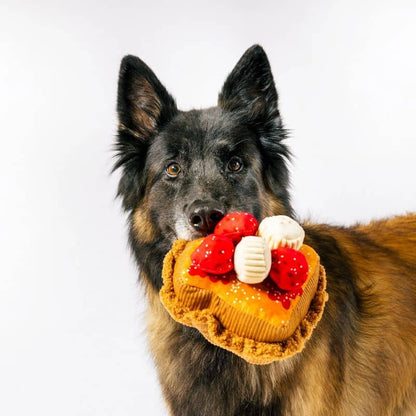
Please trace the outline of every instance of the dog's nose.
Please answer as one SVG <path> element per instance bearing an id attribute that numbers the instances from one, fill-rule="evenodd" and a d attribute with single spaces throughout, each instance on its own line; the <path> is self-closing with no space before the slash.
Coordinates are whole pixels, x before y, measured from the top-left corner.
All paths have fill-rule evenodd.
<path id="1" fill-rule="evenodd" d="M 218 208 L 217 204 L 213 201 L 197 201 L 192 204 L 189 210 L 189 222 L 195 230 L 203 234 L 209 234 L 213 232 L 216 225 L 224 216 L 224 212 Z"/>

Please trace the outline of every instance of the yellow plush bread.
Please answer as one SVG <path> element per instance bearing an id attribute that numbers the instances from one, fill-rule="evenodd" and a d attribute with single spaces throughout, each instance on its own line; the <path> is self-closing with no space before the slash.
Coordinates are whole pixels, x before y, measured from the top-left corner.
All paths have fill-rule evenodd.
<path id="1" fill-rule="evenodd" d="M 317 253 L 305 244 L 299 249 L 306 257 L 309 267 L 307 279 L 302 286 L 303 294 L 290 300 L 290 306 L 286 309 L 280 301 L 270 299 L 268 295 L 270 288 L 267 282 L 253 285 L 246 284 L 233 277 L 228 281 L 207 276 L 191 275 L 188 272 L 191 265 L 191 255 L 200 244 L 201 240 L 190 241 L 178 240 L 165 258 L 163 270 L 163 286 L 160 292 L 161 301 L 174 319 L 183 324 L 197 328 L 209 342 L 232 352 L 254 364 L 267 364 L 273 361 L 291 356 L 303 349 L 304 345 L 321 317 L 327 297 L 325 272 L 319 261 Z"/>

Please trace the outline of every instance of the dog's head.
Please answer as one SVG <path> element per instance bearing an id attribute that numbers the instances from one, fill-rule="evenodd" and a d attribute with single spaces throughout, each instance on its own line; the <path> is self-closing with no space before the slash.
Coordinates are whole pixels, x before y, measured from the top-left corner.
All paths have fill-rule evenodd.
<path id="1" fill-rule="evenodd" d="M 179 111 L 173 99 L 148 66 L 136 57 L 126 56 L 121 63 L 118 94 L 119 127 L 116 168 L 123 168 L 118 193 L 122 198 L 124 208 L 131 213 L 133 245 L 164 241 L 167 248 L 176 238 L 194 239 L 211 232 L 219 220 L 226 212 L 243 210 L 251 213 L 259 219 L 272 214 L 292 214 L 288 193 L 288 170 L 286 164 L 289 153 L 283 142 L 286 134 L 282 124 L 278 108 L 278 98 L 267 56 L 260 46 L 256 45 L 247 50 L 228 77 L 219 95 L 218 106 L 203 110 Z"/>

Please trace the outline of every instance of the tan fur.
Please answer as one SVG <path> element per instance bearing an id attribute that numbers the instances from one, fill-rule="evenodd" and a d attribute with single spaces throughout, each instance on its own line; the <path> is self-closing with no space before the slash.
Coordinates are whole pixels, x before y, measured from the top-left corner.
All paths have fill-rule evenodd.
<path id="1" fill-rule="evenodd" d="M 129 128 L 124 125 L 125 124 L 119 123 L 118 127 L 118 131 L 121 133 L 124 132 L 129 134 L 139 139 L 141 138 L 140 134 L 136 132 L 136 131 Z"/>
<path id="2" fill-rule="evenodd" d="M 287 214 L 285 209 L 282 203 L 277 197 L 272 194 L 268 192 L 264 195 L 262 203 L 262 207 L 263 206 L 265 211 L 264 214 L 265 217 L 276 215 L 282 215 Z"/>
<path id="3" fill-rule="evenodd" d="M 145 243 L 152 241 L 155 237 L 155 231 L 152 223 L 149 217 L 148 212 L 146 208 L 147 204 L 144 203 L 134 210 L 133 217 L 133 228 L 136 235 L 139 240 Z"/>
<path id="4" fill-rule="evenodd" d="M 379 403 L 378 414 L 391 414 L 405 399 L 404 392 L 415 391 L 416 359 L 415 349 L 416 339 L 416 215 L 410 214 L 403 217 L 398 217 L 373 222 L 367 225 L 360 225 L 346 229 L 312 226 L 310 228 L 325 228 L 333 236 L 351 260 L 358 275 L 356 282 L 359 292 L 363 294 L 368 301 L 363 306 L 365 313 L 357 329 L 358 334 L 356 346 L 350 346 L 350 354 L 354 360 L 348 368 L 346 382 L 350 387 L 345 396 L 345 407 L 353 409 L 361 402 L 363 407 L 365 402 Z M 371 396 L 362 394 L 362 387 L 370 380 L 365 376 L 366 368 L 369 372 L 377 368 L 387 387 L 382 394 L 392 397 L 380 397 L 382 392 L 373 391 Z M 364 375 L 357 377 L 357 365 Z M 412 410 L 416 413 L 416 407 Z"/>
<path id="5" fill-rule="evenodd" d="M 135 125 L 147 131 L 151 131 L 155 129 L 161 110 L 161 103 L 151 84 L 144 78 L 139 78 L 134 80 L 135 84 L 131 90 L 131 94 L 129 97 L 132 103 L 142 103 L 143 107 L 134 112 L 133 114 Z"/>

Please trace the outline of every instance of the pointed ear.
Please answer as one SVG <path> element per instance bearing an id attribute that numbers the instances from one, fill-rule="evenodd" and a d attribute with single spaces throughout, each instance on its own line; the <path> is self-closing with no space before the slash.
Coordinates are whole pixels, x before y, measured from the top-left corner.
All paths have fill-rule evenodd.
<path id="1" fill-rule="evenodd" d="M 176 115 L 177 109 L 174 100 L 169 94 L 150 68 L 136 56 L 125 56 L 121 63 L 118 86 L 118 95 L 117 108 L 119 120 L 118 136 L 115 147 L 116 153 L 116 160 L 113 170 L 123 168 L 118 189 L 118 195 L 122 198 L 124 209 L 133 210 L 143 196 L 145 187 L 145 178 L 144 171 L 148 148 L 152 137 L 168 122 Z"/>
<path id="2" fill-rule="evenodd" d="M 220 107 L 228 111 L 239 112 L 245 114 L 249 122 L 256 124 L 263 124 L 274 120 L 279 117 L 278 104 L 278 97 L 268 59 L 262 47 L 258 45 L 254 45 L 246 51 L 227 78 L 219 95 L 218 103 Z"/>
<path id="3" fill-rule="evenodd" d="M 126 130 L 132 134 L 142 139 L 152 136 L 159 128 L 173 117 L 177 111 L 176 105 L 173 98 L 169 94 L 150 68 L 142 61 L 138 58 L 134 56 L 128 55 L 122 59 L 120 70 L 118 86 L 118 99 L 117 108 L 120 124 L 120 130 Z"/>
<path id="4" fill-rule="evenodd" d="M 278 107 L 278 97 L 268 59 L 262 47 L 258 45 L 254 45 L 246 51 L 226 80 L 219 96 L 219 106 L 226 111 L 233 112 L 241 123 L 250 125 L 257 132 L 262 155 L 263 171 L 263 179 L 266 187 L 283 205 L 288 214 L 292 212 L 288 191 L 289 177 L 287 162 L 290 158 L 290 152 L 284 143 L 287 133 L 282 124 Z"/>

